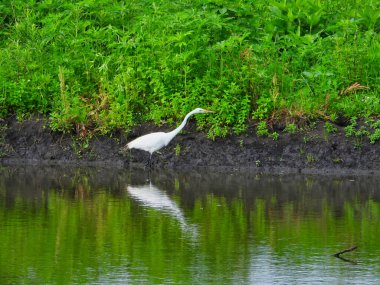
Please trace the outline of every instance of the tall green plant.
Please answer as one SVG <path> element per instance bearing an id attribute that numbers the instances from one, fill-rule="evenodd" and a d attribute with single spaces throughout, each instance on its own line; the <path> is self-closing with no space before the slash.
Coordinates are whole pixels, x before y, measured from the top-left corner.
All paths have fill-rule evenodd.
<path id="1" fill-rule="evenodd" d="M 127 129 L 135 124 L 148 121 L 173 123 L 179 120 L 191 109 L 198 106 L 212 108 L 218 111 L 217 116 L 197 117 L 199 128 L 208 128 L 210 137 L 243 132 L 249 119 L 298 121 L 295 118 L 329 118 L 358 115 L 364 117 L 379 116 L 378 97 L 379 90 L 380 40 L 379 4 L 369 1 L 302 1 L 298 0 L 276 1 L 210 1 L 206 0 L 188 1 L 149 1 L 130 2 L 109 0 L 61 1 L 12 0 L 9 5 L 0 4 L 2 16 L 0 24 L 0 115 L 40 113 L 50 116 L 54 129 L 72 131 L 80 124 L 91 130 L 107 133 L 119 128 Z M 367 87 L 346 92 L 355 83 Z M 65 89 L 65 104 L 61 97 Z"/>

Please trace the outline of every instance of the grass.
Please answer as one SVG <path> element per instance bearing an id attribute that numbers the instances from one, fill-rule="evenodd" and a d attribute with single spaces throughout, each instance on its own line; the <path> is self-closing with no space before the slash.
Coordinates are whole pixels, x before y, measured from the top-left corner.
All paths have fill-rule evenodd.
<path id="1" fill-rule="evenodd" d="M 267 135 L 266 126 L 277 121 L 285 121 L 289 132 L 298 130 L 297 124 L 321 119 L 333 123 L 337 117 L 358 118 L 371 122 L 367 127 L 367 135 L 373 143 L 379 140 L 380 92 L 380 4 L 375 1 L 263 1 L 210 1 L 206 0 L 186 1 L 147 1 L 82 0 L 64 1 L 11 0 L 8 4 L 0 4 L 1 17 L 0 22 L 0 118 L 13 114 L 23 117 L 28 114 L 39 113 L 50 117 L 52 129 L 59 131 L 90 135 L 94 133 L 108 134 L 117 129 L 128 130 L 135 125 L 148 121 L 173 124 L 181 120 L 186 113 L 196 107 L 207 107 L 218 112 L 212 116 L 197 116 L 197 125 L 213 138 L 231 133 L 239 134 L 245 132 L 248 120 L 256 120 L 259 135 Z M 333 126 L 328 123 L 325 130 L 333 132 Z"/>

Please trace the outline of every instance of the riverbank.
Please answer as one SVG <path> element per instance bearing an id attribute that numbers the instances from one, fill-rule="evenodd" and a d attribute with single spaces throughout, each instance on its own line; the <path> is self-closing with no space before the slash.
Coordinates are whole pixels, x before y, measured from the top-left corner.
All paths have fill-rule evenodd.
<path id="1" fill-rule="evenodd" d="M 197 131 L 194 123 L 190 122 L 186 127 L 184 132 L 179 135 L 165 148 L 153 155 L 153 168 L 177 169 L 210 168 L 221 170 L 250 170 L 264 172 L 334 173 L 339 174 L 380 174 L 380 143 L 370 144 L 367 138 L 347 138 L 342 126 L 337 125 L 335 133 L 327 133 L 322 122 L 305 131 L 299 131 L 293 134 L 281 131 L 277 140 L 270 137 L 258 137 L 253 126 L 249 126 L 248 130 L 245 134 L 212 140 L 208 139 L 205 133 Z M 111 136 L 95 136 L 90 139 L 80 139 L 75 135 L 53 132 L 49 129 L 47 120 L 43 118 L 32 118 L 19 123 L 14 117 L 0 121 L 0 164 L 5 165 L 35 164 L 52 165 L 82 165 L 120 167 L 120 168 L 131 167 L 141 168 L 150 154 L 137 150 L 127 151 L 123 149 L 126 143 L 138 136 L 155 131 L 166 131 L 172 128 L 166 126 L 158 127 L 151 124 L 146 124 L 135 127 L 127 136 L 121 132 L 116 132 Z"/>

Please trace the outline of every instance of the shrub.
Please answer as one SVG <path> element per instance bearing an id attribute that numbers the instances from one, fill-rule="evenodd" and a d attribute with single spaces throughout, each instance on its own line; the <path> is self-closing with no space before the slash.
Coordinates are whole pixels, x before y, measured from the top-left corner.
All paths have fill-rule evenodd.
<path id="1" fill-rule="evenodd" d="M 148 0 L 131 2 L 109 0 L 63 1 L 10 0 L 9 5 L 0 4 L 3 14 L 0 25 L 0 115 L 39 113 L 51 116 L 53 129 L 71 131 L 79 124 L 85 124 L 90 130 L 108 133 L 118 128 L 127 129 L 136 124 L 148 121 L 173 123 L 182 119 L 187 112 L 196 107 L 207 107 L 218 112 L 213 116 L 196 116 L 199 128 L 208 129 L 210 137 L 223 136 L 230 132 L 241 133 L 246 130 L 248 120 L 265 121 L 282 120 L 293 122 L 297 119 L 327 119 L 333 116 L 366 117 L 380 116 L 379 91 L 380 41 L 379 6 L 372 1 L 347 2 L 339 1 L 254 1 L 163 1 L 155 2 Z"/>

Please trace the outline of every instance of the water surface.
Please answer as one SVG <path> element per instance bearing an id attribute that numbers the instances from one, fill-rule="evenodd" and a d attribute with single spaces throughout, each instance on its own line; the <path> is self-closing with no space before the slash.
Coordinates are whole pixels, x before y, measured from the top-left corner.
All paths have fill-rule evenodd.
<path id="1" fill-rule="evenodd" d="M 173 172 L 153 172 L 149 175 L 141 171 L 106 169 L 35 167 L 4 167 L 0 169 L 0 284 L 380 284 L 380 177 L 344 177 L 301 175 L 262 175 L 253 173 Z M 331 254 L 358 245 L 357 250 L 342 255 L 343 259 L 335 258 Z"/>

